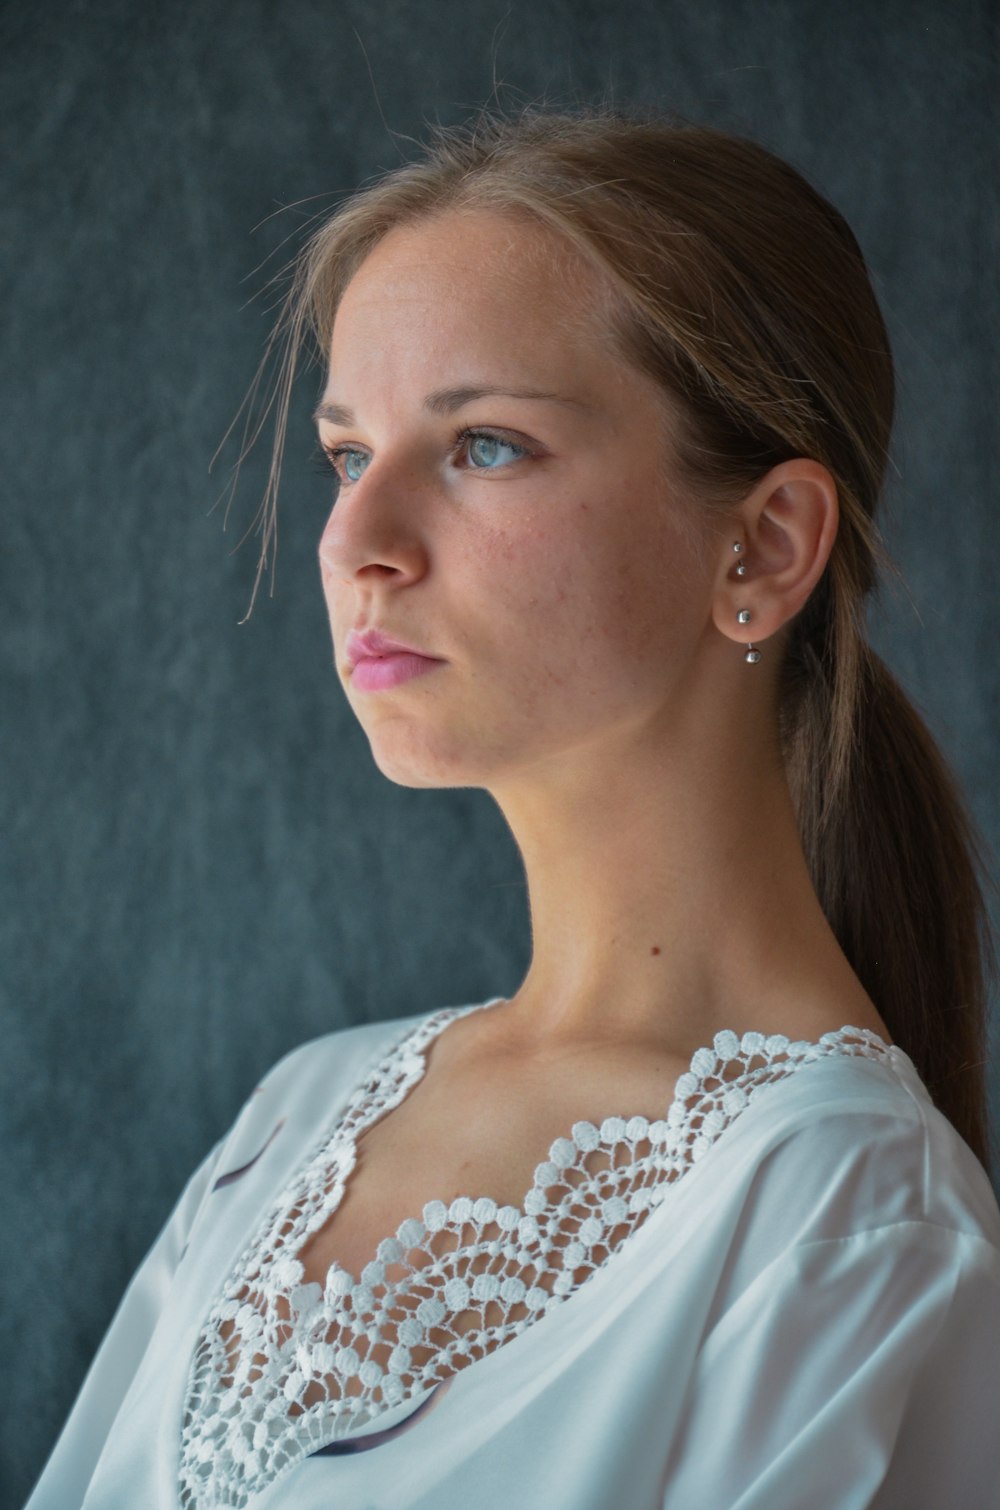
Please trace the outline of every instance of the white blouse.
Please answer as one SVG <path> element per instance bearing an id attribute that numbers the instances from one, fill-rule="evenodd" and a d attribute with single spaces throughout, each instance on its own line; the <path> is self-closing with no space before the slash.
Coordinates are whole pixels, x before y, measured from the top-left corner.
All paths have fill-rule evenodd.
<path id="1" fill-rule="evenodd" d="M 458 1016 L 497 1005 L 499 999 L 338 1031 L 302 1045 L 276 1064 L 195 1174 L 125 1294 L 26 1510 L 244 1510 L 508 1510 L 802 1510 L 945 1510 L 1000 1506 L 1000 1208 L 982 1166 L 931 1100 L 907 1054 L 869 1031 L 846 1026 L 814 1043 L 724 1031 L 695 1054 L 662 1120 L 623 1116 L 576 1123 L 552 1144 L 519 1208 L 476 1194 L 428 1204 L 385 1238 L 359 1276 L 332 1264 L 324 1286 L 305 1283 L 297 1254 L 341 1202 L 363 1130 L 401 1101 L 423 1075 L 428 1044 Z"/>

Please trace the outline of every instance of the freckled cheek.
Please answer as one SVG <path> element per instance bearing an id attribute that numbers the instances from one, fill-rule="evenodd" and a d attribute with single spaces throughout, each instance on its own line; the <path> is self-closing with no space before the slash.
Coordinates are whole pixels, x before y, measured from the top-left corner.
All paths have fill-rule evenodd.
<path id="1" fill-rule="evenodd" d="M 539 528 L 535 530 L 521 530 L 515 535 L 499 535 L 479 554 L 477 568 L 483 577 L 491 596 L 499 594 L 512 602 L 521 602 L 536 595 L 546 583 L 551 588 L 553 580 L 552 541 L 550 532 Z"/>
<path id="2" fill-rule="evenodd" d="M 332 557 L 331 522 L 332 515 L 326 522 L 317 544 L 317 554 L 324 586 L 334 574 Z"/>
<path id="3" fill-rule="evenodd" d="M 332 508 L 328 514 L 317 544 L 317 552 L 325 574 L 334 571 L 335 559 L 337 552 L 337 512 Z"/>
<path id="4" fill-rule="evenodd" d="M 341 578 L 333 568 L 321 559 L 320 564 L 321 585 L 323 598 L 328 610 L 332 614 L 338 595 L 348 591 L 348 587 L 341 582 Z"/>

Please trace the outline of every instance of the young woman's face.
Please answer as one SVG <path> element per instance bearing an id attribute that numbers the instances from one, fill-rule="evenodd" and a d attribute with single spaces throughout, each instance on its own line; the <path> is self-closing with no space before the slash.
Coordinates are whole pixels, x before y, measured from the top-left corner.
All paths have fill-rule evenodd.
<path id="1" fill-rule="evenodd" d="M 630 740 L 658 734 L 678 716 L 697 643 L 710 627 L 710 566 L 699 562 L 665 472 L 663 398 L 649 379 L 610 356 L 597 321 L 595 276 L 543 228 L 477 210 L 390 232 L 362 264 L 343 295 L 332 334 L 328 382 L 318 414 L 320 440 L 342 480 L 318 548 L 337 668 L 383 774 L 406 786 L 480 786 L 496 791 L 525 777 L 568 774 L 567 757 L 621 753 Z M 354 685 L 345 644 L 350 631 L 373 627 L 440 660 L 428 673 L 379 691 Z"/>

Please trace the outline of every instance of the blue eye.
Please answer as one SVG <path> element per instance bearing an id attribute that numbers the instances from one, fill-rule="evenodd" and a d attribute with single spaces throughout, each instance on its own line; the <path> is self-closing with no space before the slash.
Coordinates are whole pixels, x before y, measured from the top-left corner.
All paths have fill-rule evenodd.
<path id="1" fill-rule="evenodd" d="M 355 482 L 359 480 L 362 473 L 370 460 L 362 452 L 342 447 L 336 454 L 344 458 L 344 472 L 348 481 Z M 352 458 L 360 458 L 362 464 L 356 474 L 352 469 Z"/>
<path id="2" fill-rule="evenodd" d="M 453 452 L 459 452 L 465 448 L 471 462 L 471 471 L 497 470 L 530 456 L 531 452 L 525 447 L 485 430 L 463 429 L 454 436 Z M 332 470 L 340 486 L 357 484 L 371 460 L 370 454 L 348 445 L 331 447 L 320 446 L 322 470 Z M 503 452 L 511 453 L 506 460 L 502 457 Z"/>
<path id="3" fill-rule="evenodd" d="M 494 469 L 490 464 L 496 460 L 498 449 L 516 453 L 514 459 L 527 454 L 524 448 L 485 432 L 469 431 L 465 433 L 465 438 L 469 441 L 468 454 L 475 470 Z M 477 454 L 484 466 L 475 465 Z"/>
<path id="4" fill-rule="evenodd" d="M 320 469 L 327 477 L 332 470 L 338 484 L 343 486 L 345 481 L 349 484 L 356 483 L 370 459 L 362 452 L 349 446 L 329 447 L 320 445 L 318 459 Z M 360 458 L 363 463 L 359 471 L 353 470 L 352 458 Z"/>

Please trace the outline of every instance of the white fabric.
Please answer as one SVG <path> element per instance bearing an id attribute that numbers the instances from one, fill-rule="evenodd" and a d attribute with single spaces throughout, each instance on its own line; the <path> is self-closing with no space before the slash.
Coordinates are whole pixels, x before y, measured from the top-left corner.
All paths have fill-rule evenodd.
<path id="1" fill-rule="evenodd" d="M 323 1284 L 306 1283 L 296 1253 L 339 1205 L 356 1163 L 358 1139 L 366 1128 L 401 1101 L 425 1071 L 427 1048 L 454 1017 L 492 1004 L 433 1013 L 399 1041 L 367 1078 L 276 1204 L 227 1280 L 198 1337 L 185 1401 L 181 1454 L 181 1505 L 190 1510 L 219 1506 L 242 1510 L 280 1474 L 323 1446 L 352 1437 L 373 1421 L 384 1430 L 390 1407 L 423 1401 L 431 1388 L 511 1339 L 564 1301 L 613 1256 L 679 1179 L 765 1087 L 819 1056 L 852 1053 L 884 1058 L 888 1047 L 874 1034 L 841 1030 L 816 1043 L 791 1044 L 783 1035 L 718 1033 L 712 1050 L 700 1049 L 678 1083 L 666 1118 L 608 1116 L 599 1126 L 580 1120 L 553 1142 L 520 1206 L 502 1205 L 472 1190 L 446 1203 L 433 1199 L 384 1238 L 358 1277 L 333 1264 Z"/>
<path id="2" fill-rule="evenodd" d="M 125 1510 L 244 1504 L 256 1510 L 487 1510 L 536 1505 L 555 1510 L 790 1510 L 809 1507 L 975 1510 L 1000 1505 L 1000 1209 L 980 1163 L 932 1104 L 905 1052 L 850 1027 L 812 1044 L 723 1033 L 695 1056 L 661 1125 L 623 1118 L 569 1128 L 536 1171 L 535 1220 L 553 1244 L 532 1271 L 546 1299 L 533 1309 L 510 1281 L 525 1272 L 531 1211 L 429 1207 L 403 1236 L 428 1264 L 395 1263 L 401 1280 L 331 1271 L 326 1313 L 296 1285 L 295 1250 L 336 1205 L 353 1166 L 352 1137 L 406 1094 L 424 1070 L 420 1050 L 457 1015 L 493 1006 L 492 1001 L 332 1033 L 292 1051 L 269 1072 L 227 1135 L 200 1166 L 125 1295 L 26 1510 Z M 455 1290 L 457 1256 L 433 1236 L 471 1223 L 466 1248 L 509 1282 L 502 1318 L 462 1366 L 463 1338 L 449 1365 L 343 1308 L 360 1287 L 400 1304 L 434 1281 L 467 1313 L 475 1293 Z M 253 1340 L 256 1367 L 227 1398 L 218 1327 L 228 1321 L 230 1331 Z M 352 1397 L 335 1386 L 387 1341 L 396 1345 L 396 1363 L 356 1378 Z M 607 1154 L 601 1179 L 586 1163 L 595 1135 Z M 621 1238 L 623 1189 L 639 1197 Z M 582 1278 L 582 1282 L 559 1285 L 560 1263 Z M 236 1425 L 224 1415 L 240 1394 Z M 622 1240 L 601 1248 L 613 1226 Z"/>

